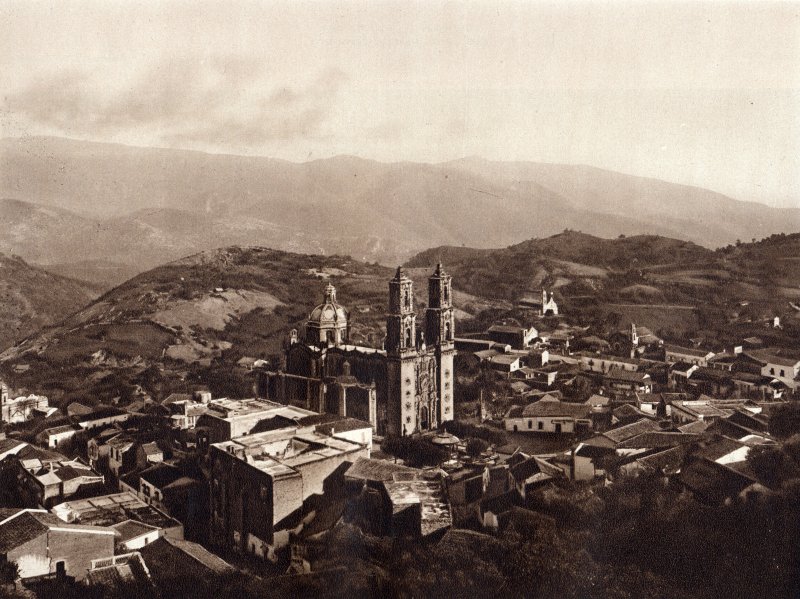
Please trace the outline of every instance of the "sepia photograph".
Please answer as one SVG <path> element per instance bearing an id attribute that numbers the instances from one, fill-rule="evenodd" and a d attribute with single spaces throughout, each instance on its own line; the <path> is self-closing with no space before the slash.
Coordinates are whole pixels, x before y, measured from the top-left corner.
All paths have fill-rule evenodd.
<path id="1" fill-rule="evenodd" d="M 800 599 L 800 1 L 742 0 L 0 0 L 0 599 Z"/>

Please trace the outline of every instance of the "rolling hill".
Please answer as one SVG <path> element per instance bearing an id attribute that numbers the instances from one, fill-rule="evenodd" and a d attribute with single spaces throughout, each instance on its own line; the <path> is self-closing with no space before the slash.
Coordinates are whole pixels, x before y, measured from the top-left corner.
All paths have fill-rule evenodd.
<path id="1" fill-rule="evenodd" d="M 202 381 L 221 394 L 233 393 L 226 383 L 234 378 L 241 383 L 241 373 L 231 374 L 232 365 L 243 355 L 279 360 L 289 329 L 301 327 L 314 306 L 320 302 L 328 280 L 336 285 L 338 300 L 352 312 L 351 341 L 379 348 L 383 342 L 388 283 L 394 271 L 347 257 L 296 254 L 256 247 L 232 247 L 198 253 L 142 273 L 106 293 L 56 326 L 42 329 L 2 353 L 4 376 L 18 386 L 38 389 L 58 399 L 63 397 L 88 401 L 112 400 L 139 383 L 155 394 L 157 389 L 183 389 Z M 11 373 L 10 364 L 31 364 L 28 374 Z M 476 311 L 491 305 L 473 298 Z M 425 299 L 426 287 L 417 287 L 419 302 Z M 147 377 L 146 384 L 136 377 Z M 470 317 L 462 311 L 459 317 Z"/>
<path id="2" fill-rule="evenodd" d="M 79 281 L 55 275 L 30 265 L 18 257 L 11 257 L 0 253 L 0 349 L 5 349 L 15 342 L 40 329 L 54 324 L 82 308 L 98 295 L 97 290 Z"/>
<path id="3" fill-rule="evenodd" d="M 553 291 L 567 318 L 582 324 L 597 324 L 613 312 L 616 323 L 633 321 L 675 338 L 704 333 L 720 344 L 738 342 L 750 335 L 764 335 L 764 323 L 773 316 L 780 316 L 785 324 L 800 333 L 800 245 L 800 234 L 776 234 L 757 242 L 731 245 L 712 251 L 690 242 L 655 236 L 638 236 L 604 239 L 573 231 L 566 231 L 548 238 L 529 240 L 506 248 L 491 250 L 447 246 L 426 250 L 407 262 L 406 266 L 423 270 L 442 260 L 453 275 L 454 287 L 466 293 L 497 302 L 515 303 L 524 298 L 538 298 L 543 288 Z M 525 320 L 524 312 L 510 310 L 505 316 Z M 497 312 L 486 317 L 497 318 Z"/>
<path id="4" fill-rule="evenodd" d="M 287 251 L 320 254 L 346 254 L 363 261 L 396 264 L 431 246 L 504 247 L 534 237 L 545 237 L 568 228 L 603 237 L 649 233 L 688 240 L 710 248 L 773 233 L 800 231 L 800 209 L 778 209 L 732 199 L 707 190 L 576 165 L 495 162 L 474 158 L 439 164 L 383 163 L 346 156 L 300 163 L 257 157 L 203 154 L 199 152 L 131 147 L 54 138 L 0 139 L 0 196 L 19 201 L 0 206 L 11 232 L 0 236 L 0 247 L 40 264 L 83 263 L 88 277 L 97 281 L 109 270 L 90 271 L 85 267 L 100 259 L 143 270 L 197 251 L 233 245 L 266 245 Z"/>
<path id="5" fill-rule="evenodd" d="M 288 331 L 301 327 L 329 280 L 337 286 L 339 301 L 352 312 L 351 340 L 378 348 L 383 342 L 387 284 L 393 269 L 343 256 L 304 255 L 257 247 L 230 247 L 202 252 L 143 272 L 108 292 L 58 324 L 35 333 L 0 354 L 0 368 L 13 384 L 51 394 L 55 399 L 112 400 L 140 387 L 155 396 L 204 384 L 220 395 L 248 394 L 253 381 L 234 365 L 241 356 L 263 357 L 278 365 Z M 746 335 L 773 335 L 776 344 L 795 343 L 800 334 L 800 313 L 790 306 L 800 298 L 800 235 L 776 235 L 757 243 L 734 245 L 714 251 L 689 242 L 650 235 L 604 239 L 569 230 L 547 238 L 531 240 L 503 249 L 442 247 L 424 251 L 405 264 L 415 283 L 418 310 L 425 306 L 425 279 L 439 260 L 454 277 L 456 314 L 461 332 L 478 330 L 499 319 L 513 319 L 530 324 L 531 315 L 515 305 L 521 297 L 538 294 L 543 286 L 554 291 L 568 321 L 595 327 L 596 332 L 619 326 L 621 319 L 631 320 L 671 339 L 708 335 L 716 343 L 740 342 Z M 786 330 L 772 333 L 764 329 L 764 317 L 777 314 L 785 318 Z M 13 373 L 10 366 L 21 363 L 32 366 L 26 374 Z"/>

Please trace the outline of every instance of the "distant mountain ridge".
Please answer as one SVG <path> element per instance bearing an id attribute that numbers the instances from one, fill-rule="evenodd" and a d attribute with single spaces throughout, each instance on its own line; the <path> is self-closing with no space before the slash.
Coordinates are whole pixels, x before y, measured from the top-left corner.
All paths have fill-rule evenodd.
<path id="1" fill-rule="evenodd" d="M 259 245 L 303 253 L 352 255 L 355 259 L 391 265 L 404 261 L 430 246 L 505 247 L 529 238 L 544 237 L 569 228 L 603 237 L 649 234 L 685 239 L 710 248 L 774 233 L 800 231 L 800 209 L 782 209 L 736 200 L 708 190 L 576 165 L 494 162 L 473 157 L 439 164 L 382 163 L 344 155 L 299 164 L 270 158 L 206 154 L 193 151 L 141 148 L 55 138 L 0 139 L 0 197 L 9 198 L 0 207 L 6 230 L 0 237 L 0 248 L 41 264 L 104 260 L 144 269 L 197 251 L 232 245 Z M 28 209 L 9 205 L 10 201 L 27 202 Z"/>

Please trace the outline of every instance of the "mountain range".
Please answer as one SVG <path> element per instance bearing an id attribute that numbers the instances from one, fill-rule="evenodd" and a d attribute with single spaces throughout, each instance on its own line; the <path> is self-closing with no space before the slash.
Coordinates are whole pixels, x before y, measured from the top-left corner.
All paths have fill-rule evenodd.
<path id="1" fill-rule="evenodd" d="M 497 248 L 571 229 L 604 237 L 648 233 L 683 239 L 711 248 L 776 233 L 800 230 L 800 209 L 782 209 L 735 200 L 712 191 L 578 165 L 494 162 L 474 157 L 438 164 L 376 162 L 348 156 L 298 163 L 259 157 L 208 154 L 192 151 L 145 148 L 44 137 L 0 139 L 0 213 L 5 229 L 0 238 L 0 251 L 11 253 L 63 275 L 79 276 L 109 288 L 135 273 L 198 251 L 233 245 L 258 245 L 302 253 L 345 254 L 362 261 L 399 264 L 428 247 L 444 245 Z"/>

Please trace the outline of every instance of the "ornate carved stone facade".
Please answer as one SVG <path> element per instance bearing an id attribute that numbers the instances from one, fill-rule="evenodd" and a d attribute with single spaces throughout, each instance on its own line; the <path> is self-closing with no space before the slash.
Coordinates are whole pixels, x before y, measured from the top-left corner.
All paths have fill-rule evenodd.
<path id="1" fill-rule="evenodd" d="M 428 306 L 425 313 L 424 332 L 418 331 L 412 282 L 399 267 L 389 284 L 389 307 L 384 349 L 348 345 L 349 313 L 336 303 L 333 285 L 326 287 L 324 303 L 313 310 L 306 327 L 305 343 L 300 343 L 298 334 L 293 331 L 286 353 L 286 371 L 264 373 L 261 387 L 268 398 L 305 407 L 317 411 L 355 417 L 368 421 L 379 434 L 405 435 L 438 427 L 442 422 L 453 419 L 453 369 L 455 328 L 451 277 L 438 265 L 428 284 Z"/>

